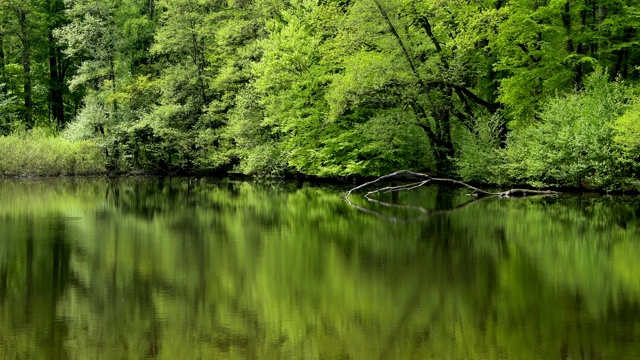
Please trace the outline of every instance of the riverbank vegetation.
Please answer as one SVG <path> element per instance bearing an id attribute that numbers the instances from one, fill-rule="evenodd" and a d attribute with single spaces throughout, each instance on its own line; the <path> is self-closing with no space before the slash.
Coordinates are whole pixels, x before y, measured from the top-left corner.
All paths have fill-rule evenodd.
<path id="1" fill-rule="evenodd" d="M 105 172 L 186 173 L 239 173 L 262 176 L 312 175 L 322 177 L 377 176 L 400 169 L 429 172 L 481 183 L 625 190 L 638 179 L 640 152 L 640 68 L 640 3 L 636 0 L 610 1 L 475 0 L 462 3 L 440 0 L 296 0 L 282 1 L 260 0 L 8 0 L 0 3 L 0 132 L 8 143 L 16 134 L 43 128 L 71 146 L 97 146 L 101 151 L 83 152 L 87 170 L 103 168 Z M 4 162 L 21 163 L 20 155 L 11 151 L 0 154 Z M 49 168 L 48 157 L 42 157 L 42 169 Z M 55 145 L 51 151 L 68 151 Z M 55 173 L 75 173 L 66 168 Z"/>
<path id="2" fill-rule="evenodd" d="M 0 137 L 0 174 L 8 176 L 38 176 L 45 175 L 49 176 L 68 175 L 87 175 L 104 174 L 106 161 L 103 151 L 98 144 L 91 140 L 71 141 L 45 133 L 39 128 L 26 133 L 16 134 Z"/>

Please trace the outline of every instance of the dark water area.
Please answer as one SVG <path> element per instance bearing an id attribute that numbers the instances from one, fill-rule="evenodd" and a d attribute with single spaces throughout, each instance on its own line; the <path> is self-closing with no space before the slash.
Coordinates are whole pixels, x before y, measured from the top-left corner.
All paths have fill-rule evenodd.
<path id="1" fill-rule="evenodd" d="M 296 184 L 258 184 L 238 181 L 134 178 L 126 179 L 0 180 L 0 359 L 572 359 L 640 359 L 640 201 L 633 197 L 567 196 L 520 199 L 487 199 L 468 204 L 472 199 L 452 190 L 431 188 L 380 198 L 390 203 L 412 205 L 408 208 L 369 204 L 356 197 L 354 202 L 369 212 L 357 210 L 338 198 L 343 189 Z"/>

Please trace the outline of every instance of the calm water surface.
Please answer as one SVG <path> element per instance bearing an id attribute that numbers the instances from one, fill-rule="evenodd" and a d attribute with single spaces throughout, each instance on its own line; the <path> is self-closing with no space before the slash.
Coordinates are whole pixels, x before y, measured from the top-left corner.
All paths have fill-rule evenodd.
<path id="1" fill-rule="evenodd" d="M 0 180 L 0 359 L 523 359 L 640 359 L 640 202 L 633 198 L 580 197 L 574 196 L 514 200 L 488 199 L 463 207 L 468 198 L 457 192 L 434 188 L 383 199 L 437 210 L 434 215 L 418 210 L 365 205 L 374 214 L 355 210 L 337 197 L 343 189 L 314 187 L 304 184 L 267 185 L 225 181 L 150 178 L 113 180 Z"/>

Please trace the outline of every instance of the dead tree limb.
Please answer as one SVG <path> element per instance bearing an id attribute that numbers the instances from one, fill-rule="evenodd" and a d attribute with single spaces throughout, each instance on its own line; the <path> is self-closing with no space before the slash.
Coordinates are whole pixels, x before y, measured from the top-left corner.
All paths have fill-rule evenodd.
<path id="1" fill-rule="evenodd" d="M 520 195 L 525 196 L 530 195 L 545 196 L 556 195 L 560 192 L 549 190 L 537 190 L 516 188 L 500 192 L 496 192 L 486 191 L 458 180 L 433 177 L 426 174 L 404 170 L 400 170 L 390 174 L 382 176 L 378 178 L 355 187 L 343 194 L 340 197 L 350 205 L 361 211 L 375 215 L 389 221 L 395 222 L 411 220 L 384 215 L 354 203 L 349 198 L 353 193 L 386 180 L 402 176 L 404 180 L 417 179 L 421 181 L 415 181 L 400 185 L 376 188 L 367 192 L 363 196 L 367 201 L 387 207 L 402 208 L 420 211 L 419 212 L 423 214 L 413 220 L 448 212 L 455 211 L 475 203 L 481 199 L 491 198 L 495 197 L 502 198 L 508 198 L 513 195 Z M 394 204 L 386 202 L 371 197 L 376 194 L 413 190 L 429 184 L 438 184 L 453 184 L 467 189 L 472 192 L 466 195 L 476 197 L 476 199 L 451 209 L 434 211 L 415 205 L 410 205 Z"/>
<path id="2" fill-rule="evenodd" d="M 481 189 L 458 180 L 433 177 L 426 174 L 405 170 L 402 170 L 383 176 L 355 187 L 341 196 L 346 198 L 356 191 L 388 179 L 398 177 L 403 175 L 424 180 L 421 181 L 402 185 L 379 188 L 368 192 L 365 197 L 378 193 L 383 193 L 396 191 L 411 190 L 430 183 L 445 183 L 457 185 L 468 189 L 473 192 L 468 195 L 477 195 L 501 197 L 507 197 L 511 195 L 520 194 L 524 196 L 529 195 L 556 195 L 560 192 L 549 190 L 513 189 L 501 192 L 492 192 Z"/>

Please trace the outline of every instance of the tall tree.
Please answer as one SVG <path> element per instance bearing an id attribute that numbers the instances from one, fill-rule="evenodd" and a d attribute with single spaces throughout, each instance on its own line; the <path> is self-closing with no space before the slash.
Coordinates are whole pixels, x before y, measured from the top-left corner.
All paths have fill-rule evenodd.
<path id="1" fill-rule="evenodd" d="M 71 64 L 64 56 L 60 45 L 54 35 L 54 30 L 65 24 L 64 4 L 62 0 L 39 0 L 19 1 L 5 0 L 0 3 L 0 13 L 2 21 L 2 66 L 0 66 L 4 85 L 3 92 L 9 99 L 18 96 L 22 99 L 19 118 L 13 115 L 11 106 L 6 106 L 0 111 L 6 118 L 12 118 L 13 128 L 20 127 L 29 129 L 35 126 L 49 126 L 60 129 L 65 124 L 65 114 L 64 105 L 70 95 L 66 83 L 66 75 Z M 16 66 L 20 66 L 19 74 Z"/>
<path id="2" fill-rule="evenodd" d="M 64 56 L 61 45 L 54 36 L 54 31 L 62 27 L 66 22 L 66 17 L 64 14 L 64 2 L 61 0 L 47 0 L 44 2 L 47 19 L 48 55 L 49 59 L 49 97 L 51 113 L 55 126 L 59 129 L 63 127 L 65 123 L 65 110 L 64 97 L 66 86 L 66 76 L 69 63 L 68 59 Z"/>
<path id="3" fill-rule="evenodd" d="M 7 13 L 8 29 L 19 40 L 20 48 L 20 63 L 22 67 L 22 79 L 23 87 L 22 91 L 23 105 L 23 123 L 26 129 L 34 127 L 33 112 L 32 68 L 31 70 L 32 56 L 32 38 L 33 26 L 31 18 L 32 16 L 32 8 L 30 1 L 4 0 L 0 3 L 3 11 Z"/>
<path id="4" fill-rule="evenodd" d="M 630 66 L 640 55 L 636 45 L 640 39 L 640 34 L 635 30 L 639 26 L 638 17 L 640 3 L 636 0 L 614 1 L 596 1 L 590 0 L 560 1 L 518 0 L 504 5 L 510 15 L 498 27 L 493 48 L 498 60 L 495 67 L 506 74 L 500 83 L 500 101 L 506 105 L 513 120 L 526 125 L 528 120 L 533 119 L 539 110 L 538 105 L 559 92 L 564 92 L 583 87 L 583 79 L 598 66 L 608 69 L 612 80 L 616 78 L 637 78 L 640 74 Z"/>
<path id="5" fill-rule="evenodd" d="M 478 81 L 488 76 L 494 59 L 488 55 L 487 30 L 501 19 L 499 12 L 488 2 L 476 1 L 448 6 L 440 1 L 419 2 L 364 0 L 353 2 L 347 12 L 347 17 L 341 32 L 338 45 L 342 52 L 338 59 L 344 66 L 333 82 L 330 94 L 333 100 L 331 104 L 333 116 L 342 116 L 363 107 L 383 109 L 393 107 L 410 110 L 415 124 L 422 128 L 429 140 L 438 172 L 451 174 L 453 170 L 452 158 L 456 155 L 452 130 L 456 125 L 471 129 L 480 114 L 496 112 L 500 107 L 491 91 L 491 87 Z M 474 27 L 464 32 L 461 27 L 463 23 Z"/>
<path id="6" fill-rule="evenodd" d="M 136 86 L 137 75 L 149 66 L 149 48 L 153 32 L 152 14 L 147 13 L 149 2 L 145 0 L 114 0 L 106 1 L 84 0 L 73 0 L 66 2 L 67 8 L 65 12 L 69 19 L 68 23 L 61 28 L 54 31 L 54 35 L 64 46 L 64 54 L 78 62 L 79 66 L 69 84 L 72 90 L 83 90 L 86 94 L 83 99 L 84 105 L 80 110 L 76 124 L 69 131 L 71 138 L 100 137 L 111 163 L 114 168 L 120 159 L 123 131 L 130 123 L 139 119 L 139 113 L 128 105 L 146 101 L 140 93 L 132 94 L 141 87 Z"/>

